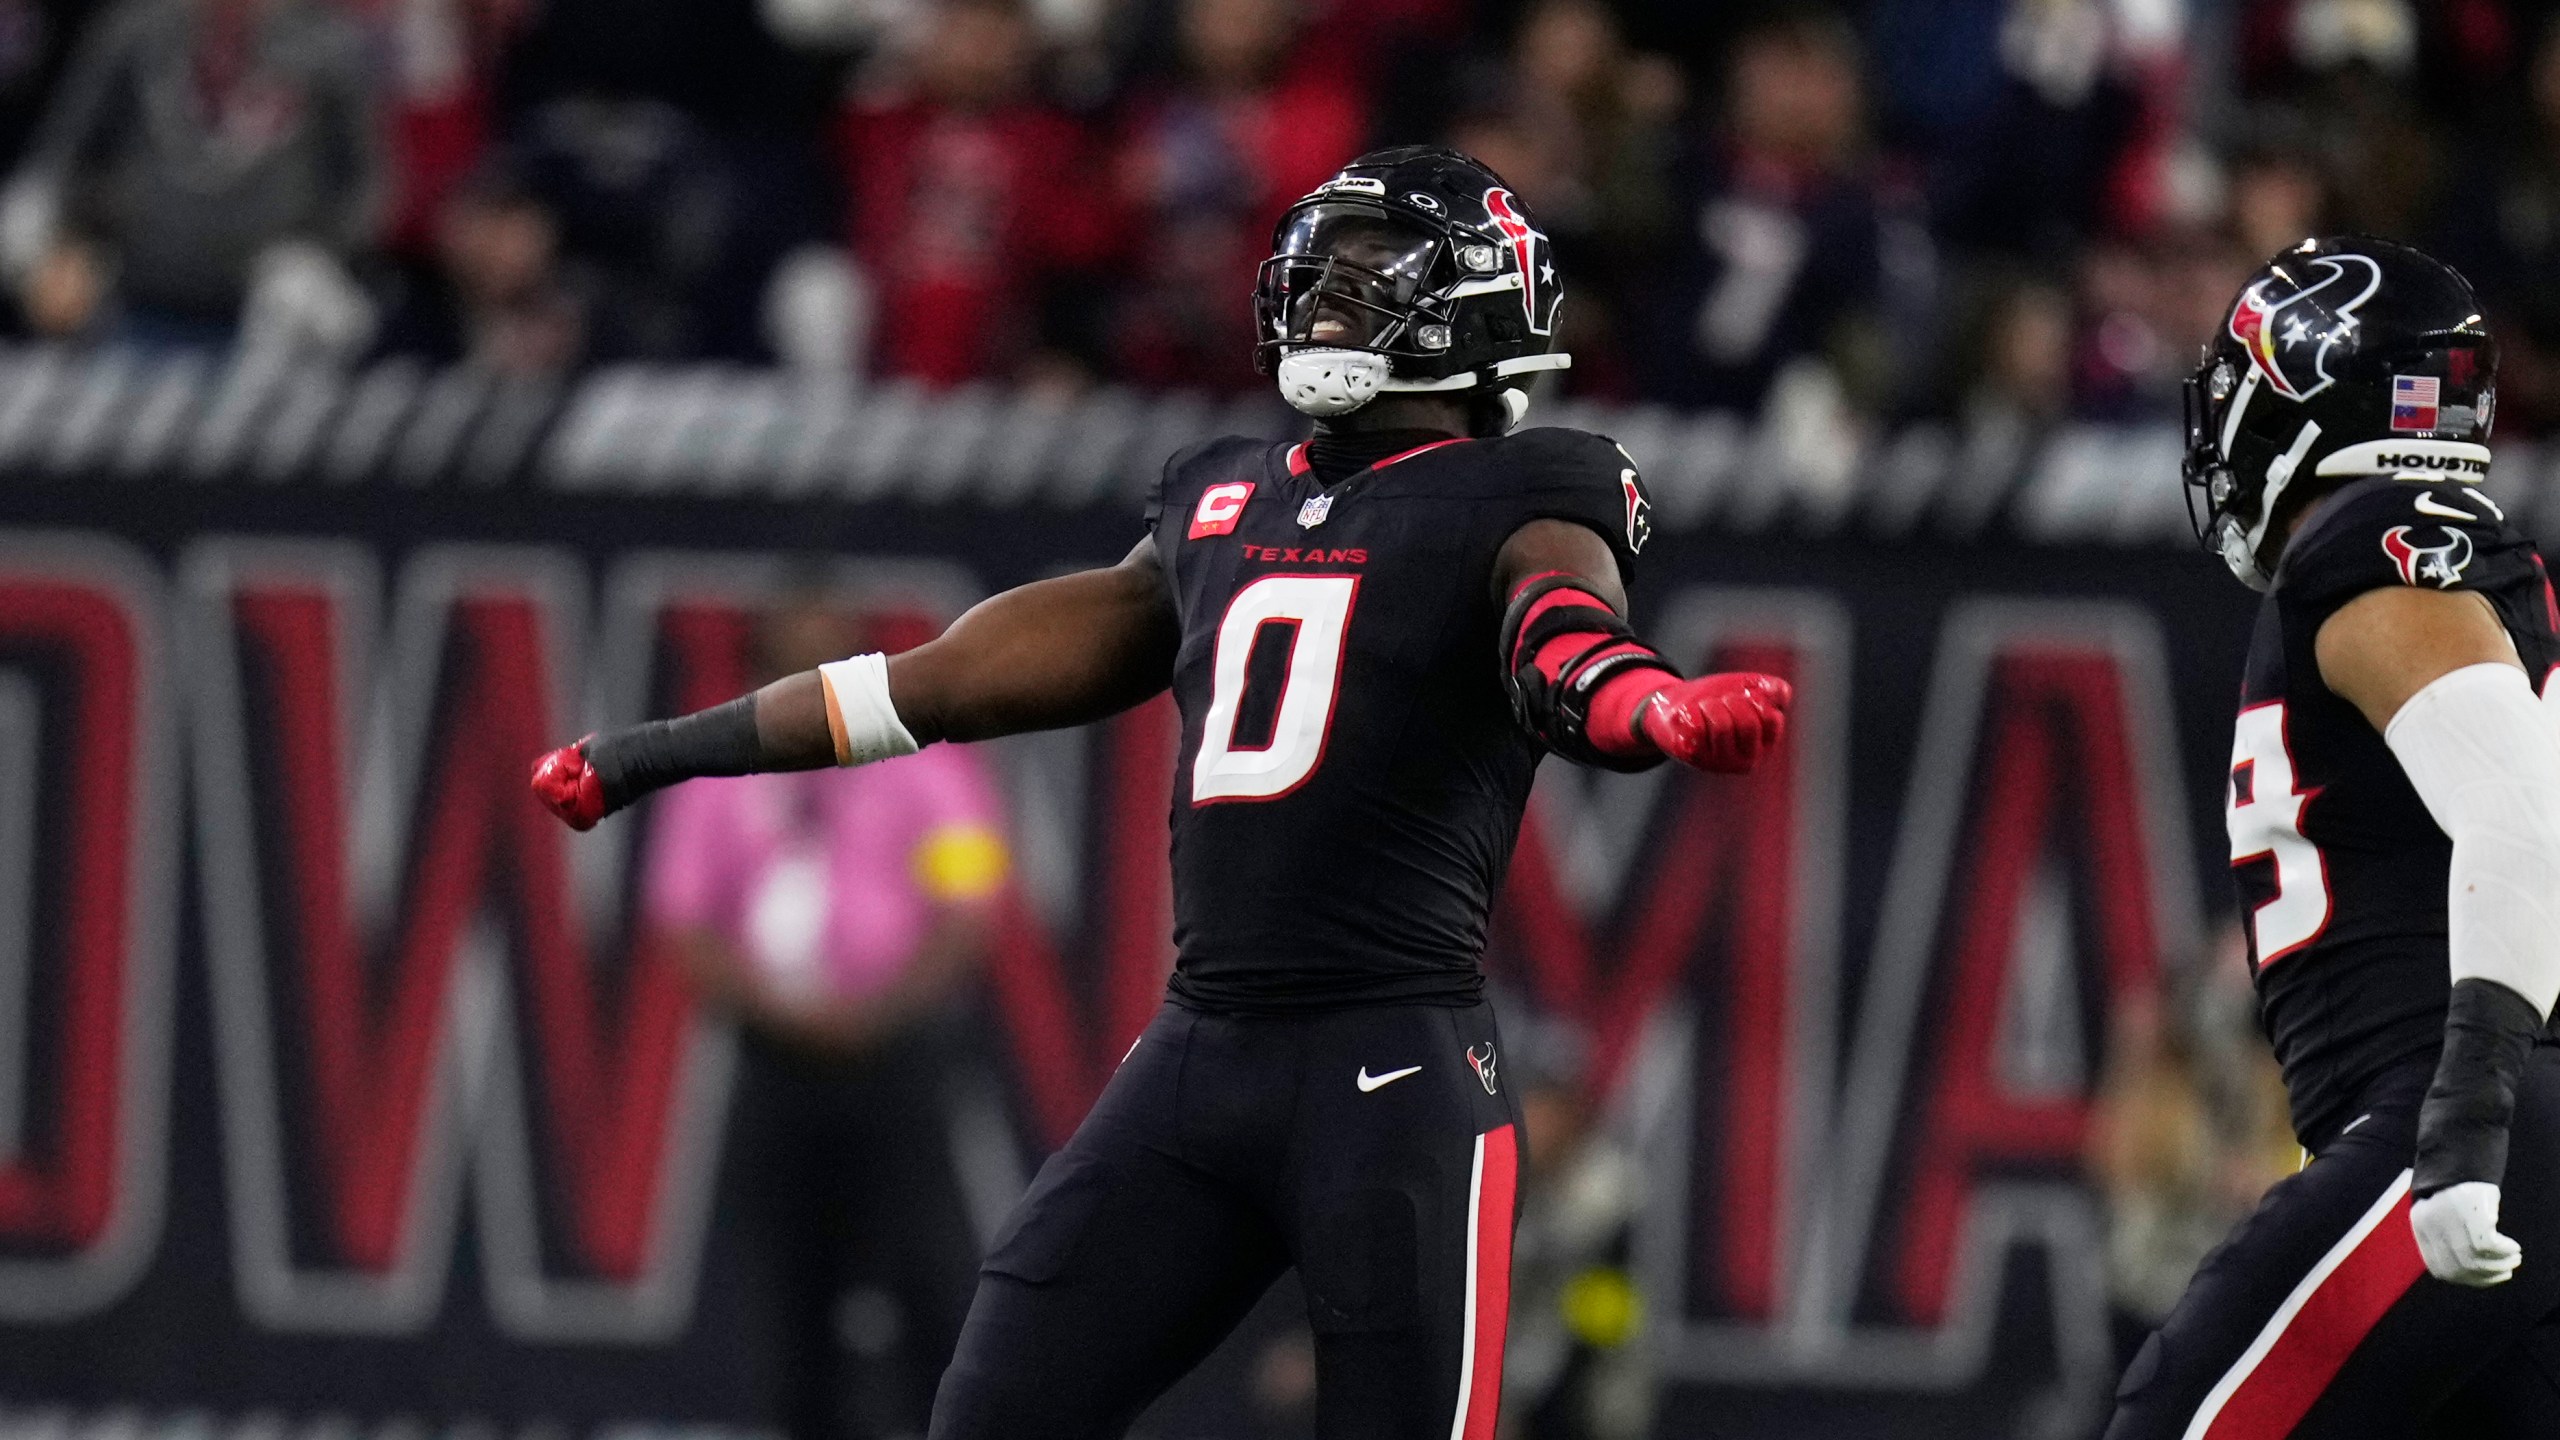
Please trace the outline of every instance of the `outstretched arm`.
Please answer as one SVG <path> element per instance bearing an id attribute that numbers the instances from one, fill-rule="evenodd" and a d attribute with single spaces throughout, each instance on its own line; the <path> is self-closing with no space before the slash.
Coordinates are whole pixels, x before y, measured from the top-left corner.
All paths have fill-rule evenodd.
<path id="1" fill-rule="evenodd" d="M 1792 688 L 1782 678 L 1752 673 L 1721 673 L 1686 680 L 1627 624 L 1618 563 L 1607 542 L 1584 524 L 1540 518 L 1514 532 L 1496 559 L 1496 599 L 1505 606 L 1501 634 L 1503 672 L 1522 722 L 1552 750 L 1582 763 L 1618 770 L 1644 769 L 1666 757 L 1700 769 L 1731 773 L 1747 772 L 1782 736 Z"/>
<path id="2" fill-rule="evenodd" d="M 2368 591 L 2330 616 L 2316 638 L 2316 656 L 2325 684 L 2355 705 L 2383 735 L 2430 814 L 2453 842 L 2447 902 L 2451 988 L 2443 1052 L 2420 1114 L 2411 1221 L 2425 1264 L 2439 1279 L 2476 1286 L 2504 1282 L 2521 1261 L 2520 1248 L 2496 1229 L 2516 1083 L 2560 992 L 2560 738 L 2487 601 L 2476 593 L 2393 587 Z"/>
<path id="3" fill-rule="evenodd" d="M 1127 708 L 1168 686 L 1179 633 L 1152 544 L 1143 542 L 1117 565 L 1020 586 L 973 607 L 936 640 L 894 657 L 863 656 L 786 677 L 744 697 L 691 715 L 603 732 L 543 757 L 534 770 L 534 788 L 544 804 L 581 830 L 656 789 L 691 778 L 856 764 L 906 753 L 937 740 L 970 741 L 1089 722 Z"/>

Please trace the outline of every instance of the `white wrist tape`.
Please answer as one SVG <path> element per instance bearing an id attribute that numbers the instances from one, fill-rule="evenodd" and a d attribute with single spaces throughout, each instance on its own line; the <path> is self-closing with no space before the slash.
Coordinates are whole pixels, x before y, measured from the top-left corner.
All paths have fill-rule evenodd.
<path id="1" fill-rule="evenodd" d="M 2434 820 L 2453 841 L 2448 910 L 2452 978 L 2490 979 L 2518 993 L 2547 1018 L 2560 991 L 2560 731 L 2521 671 L 2507 664 L 2483 663 L 2454 670 L 2433 681 L 2404 704 L 2385 730 L 2385 738 Z"/>
<path id="2" fill-rule="evenodd" d="M 891 701 L 885 655 L 873 653 L 821 665 L 819 671 L 839 766 L 849 767 L 918 752 L 919 746 L 900 720 Z"/>

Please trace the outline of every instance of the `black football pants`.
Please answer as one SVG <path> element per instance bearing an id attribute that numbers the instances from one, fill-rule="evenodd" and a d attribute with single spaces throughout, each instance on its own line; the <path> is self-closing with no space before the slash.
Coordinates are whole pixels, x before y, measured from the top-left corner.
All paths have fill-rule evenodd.
<path id="1" fill-rule="evenodd" d="M 1210 1352 L 1289 1265 L 1299 1269 L 1316 1343 L 1320 1440 L 1490 1440 L 1499 1394 L 1519 1146 L 1516 1116 L 1489 1006 L 1382 1005 L 1289 1017 L 1210 1015 L 1169 1003 L 1145 1031 L 1071 1141 L 1047 1162 L 991 1252 L 934 1408 L 931 1440 L 1103 1440 L 1120 1435 L 1148 1404 Z"/>
<path id="2" fill-rule="evenodd" d="M 2405 1068 L 2370 1086 L 2357 1119 L 2300 1172 L 2272 1188 L 2257 1210 L 2203 1263 L 2176 1308 L 2127 1369 L 2106 1440 L 2513 1440 L 2560 1436 L 2560 1050 L 2546 1045 L 2533 1056 L 2522 1081 L 2502 1199 L 2501 1229 L 2523 1246 L 2523 1267 L 2503 1286 L 2470 1290 L 2426 1275 L 2409 1224 L 2409 1177 L 2418 1110 L 2431 1066 Z"/>

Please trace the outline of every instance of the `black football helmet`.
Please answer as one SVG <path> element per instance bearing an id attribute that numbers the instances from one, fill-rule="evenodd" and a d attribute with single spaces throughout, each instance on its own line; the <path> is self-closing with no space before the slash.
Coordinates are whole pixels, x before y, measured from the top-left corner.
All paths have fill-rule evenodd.
<path id="1" fill-rule="evenodd" d="M 1277 377 L 1284 398 L 1302 412 L 1322 416 L 1350 413 L 1383 391 L 1484 392 L 1499 403 L 1490 424 L 1506 430 L 1526 412 L 1525 378 L 1535 372 L 1569 367 L 1571 357 L 1551 351 L 1560 296 L 1547 238 L 1521 200 L 1486 166 L 1455 150 L 1406 145 L 1363 154 L 1284 213 L 1275 230 L 1272 255 L 1260 267 L 1255 297 L 1258 370 Z"/>
<path id="2" fill-rule="evenodd" d="M 2497 355 L 2471 287 L 2456 270 L 2413 248 L 2367 236 L 2309 239 L 2269 261 L 2243 288 L 2186 384 L 2184 477 L 2190 517 L 2201 540 L 2253 589 L 2271 586 L 2277 557 L 2266 549 L 2272 523 L 2283 511 L 2346 477 L 2388 473 L 2477 484 L 2488 476 Z"/>

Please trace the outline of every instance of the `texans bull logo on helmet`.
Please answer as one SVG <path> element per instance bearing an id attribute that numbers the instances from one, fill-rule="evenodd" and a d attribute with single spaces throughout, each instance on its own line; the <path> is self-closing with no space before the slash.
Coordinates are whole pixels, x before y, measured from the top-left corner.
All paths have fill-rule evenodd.
<path id="1" fill-rule="evenodd" d="M 2456 584 L 2475 556 L 2473 542 L 2465 532 L 2447 527 L 2429 527 L 2445 537 L 2440 543 L 2421 545 L 2410 540 L 2414 527 L 2404 525 L 2392 528 L 2384 536 L 2381 545 L 2405 584 L 2412 586 L 2430 585 L 2447 589 Z"/>
<path id="2" fill-rule="evenodd" d="M 2307 263 L 2318 273 L 2306 284 L 2283 265 L 2243 292 L 2229 319 L 2230 334 L 2246 349 L 2256 370 L 2281 394 L 2298 402 L 2325 391 L 2335 380 L 2326 367 L 2331 349 L 2353 335 L 2357 311 L 2381 288 L 2381 267 L 2367 255 L 2348 254 L 2313 256 Z"/>
<path id="3" fill-rule="evenodd" d="M 1521 284 L 1522 300 L 1531 334 L 1549 335 L 1551 314 L 1541 312 L 1541 287 L 1553 279 L 1552 265 L 1536 253 L 1547 238 L 1525 219 L 1509 190 L 1497 187 L 1486 190 L 1483 203 L 1494 227 L 1512 253 Z"/>
<path id="4" fill-rule="evenodd" d="M 1630 553 L 1641 553 L 1652 534 L 1651 505 L 1643 490 L 1636 470 L 1629 468 L 1621 472 L 1620 482 L 1626 503 L 1626 533 Z"/>

